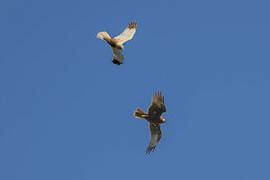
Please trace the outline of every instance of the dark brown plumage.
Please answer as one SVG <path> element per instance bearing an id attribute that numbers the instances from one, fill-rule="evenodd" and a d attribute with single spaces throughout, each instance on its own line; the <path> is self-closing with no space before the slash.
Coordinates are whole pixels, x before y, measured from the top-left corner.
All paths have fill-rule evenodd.
<path id="1" fill-rule="evenodd" d="M 160 127 L 160 124 L 165 123 L 166 121 L 161 115 L 163 114 L 162 113 L 166 112 L 166 108 L 164 102 L 164 96 L 161 95 L 161 92 L 157 91 L 159 92 L 155 92 L 153 97 L 152 99 L 152 103 L 149 107 L 147 113 L 138 108 L 136 110 L 133 115 L 137 118 L 145 119 L 148 121 L 150 132 L 150 141 L 149 145 L 146 150 L 146 154 L 148 154 L 153 151 L 155 150 L 156 146 L 161 138 L 162 134 Z"/>

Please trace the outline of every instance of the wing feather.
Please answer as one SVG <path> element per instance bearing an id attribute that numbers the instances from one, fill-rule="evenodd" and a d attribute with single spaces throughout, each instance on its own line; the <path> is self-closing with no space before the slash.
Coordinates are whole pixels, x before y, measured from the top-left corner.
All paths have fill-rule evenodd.
<path id="1" fill-rule="evenodd" d="M 150 131 L 150 141 L 149 145 L 146 150 L 146 154 L 150 154 L 151 152 L 155 150 L 156 146 L 160 140 L 162 135 L 161 128 L 160 130 L 160 125 L 157 123 L 151 123 L 150 121 L 149 125 Z"/>
<path id="2" fill-rule="evenodd" d="M 161 116 L 162 113 L 166 112 L 166 107 L 164 103 L 164 96 L 162 96 L 161 92 L 157 91 L 158 92 L 155 92 L 152 99 L 152 103 L 148 109 L 148 114 L 156 116 Z"/>
<path id="3" fill-rule="evenodd" d="M 128 24 L 128 28 L 127 26 L 124 31 L 119 35 L 113 38 L 118 41 L 118 43 L 122 44 L 126 42 L 127 41 L 132 39 L 136 31 L 137 27 L 137 23 L 133 22 L 132 22 Z"/>
<path id="4" fill-rule="evenodd" d="M 113 54 L 113 63 L 119 65 L 123 63 L 124 57 L 121 53 L 119 49 L 111 46 Z"/>

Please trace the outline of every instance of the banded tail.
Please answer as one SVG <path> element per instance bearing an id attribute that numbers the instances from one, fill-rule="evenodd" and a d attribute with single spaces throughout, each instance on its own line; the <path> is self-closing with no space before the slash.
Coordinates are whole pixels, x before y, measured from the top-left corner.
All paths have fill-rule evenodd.
<path id="1" fill-rule="evenodd" d="M 138 107 L 134 113 L 134 115 L 136 118 L 147 119 L 148 118 L 148 114 L 147 114 L 143 111 L 140 109 Z"/>

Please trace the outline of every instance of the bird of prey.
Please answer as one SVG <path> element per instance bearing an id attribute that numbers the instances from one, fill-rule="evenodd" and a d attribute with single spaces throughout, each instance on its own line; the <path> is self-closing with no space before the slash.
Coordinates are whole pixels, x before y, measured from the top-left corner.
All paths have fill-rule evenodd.
<path id="1" fill-rule="evenodd" d="M 130 22 L 123 32 L 117 36 L 113 38 L 112 39 L 108 33 L 104 31 L 97 34 L 97 38 L 104 40 L 109 44 L 112 49 L 113 55 L 113 63 L 119 65 L 123 63 L 123 60 L 124 58 L 120 51 L 124 49 L 123 43 L 124 43 L 127 41 L 132 39 L 136 31 L 137 27 L 137 23 L 133 22 Z"/>
<path id="2" fill-rule="evenodd" d="M 158 92 L 155 92 L 153 97 L 152 99 L 152 103 L 149 107 L 147 113 L 138 108 L 136 110 L 133 115 L 137 118 L 139 118 L 147 120 L 149 125 L 150 131 L 150 141 L 149 145 L 146 150 L 146 154 L 150 154 L 150 152 L 154 151 L 156 147 L 156 146 L 161 138 L 162 134 L 160 127 L 161 124 L 166 122 L 166 121 L 162 116 L 161 117 L 162 113 L 166 112 L 166 108 L 164 102 L 164 96 L 161 95 L 161 92 L 157 91 Z"/>

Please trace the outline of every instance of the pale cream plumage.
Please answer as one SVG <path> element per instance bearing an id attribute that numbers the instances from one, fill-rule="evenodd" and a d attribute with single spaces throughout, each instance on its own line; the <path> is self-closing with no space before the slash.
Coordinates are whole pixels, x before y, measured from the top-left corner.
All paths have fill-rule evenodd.
<path id="1" fill-rule="evenodd" d="M 119 65 L 123 63 L 124 58 L 122 54 L 121 55 L 121 50 L 125 49 L 124 48 L 123 43 L 125 43 L 127 41 L 132 39 L 135 33 L 137 28 L 137 24 L 134 22 L 132 22 L 128 24 L 128 25 L 122 33 L 117 36 L 113 38 L 111 38 L 107 32 L 100 32 L 97 34 L 97 38 L 104 40 L 109 44 L 112 49 L 113 55 L 113 63 Z"/>

